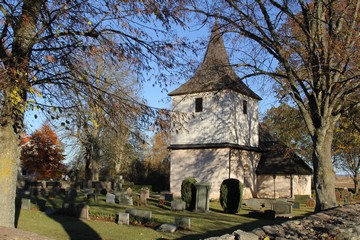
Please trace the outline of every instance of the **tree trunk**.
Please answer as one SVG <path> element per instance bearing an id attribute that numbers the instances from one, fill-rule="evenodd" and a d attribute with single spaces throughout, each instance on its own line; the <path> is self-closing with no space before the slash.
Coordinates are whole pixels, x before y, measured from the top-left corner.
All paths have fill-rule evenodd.
<path id="1" fill-rule="evenodd" d="M 330 130 L 325 131 L 324 127 L 318 130 L 317 128 L 314 138 L 313 162 L 314 172 L 314 179 L 316 198 L 316 202 L 315 213 L 327 209 L 332 208 L 337 206 L 336 198 L 335 193 L 335 174 L 333 166 L 331 159 L 331 148 L 333 136 L 333 132 Z"/>
<path id="2" fill-rule="evenodd" d="M 357 170 L 356 168 L 355 173 L 353 177 L 354 185 L 355 194 L 358 194 L 359 192 L 359 183 L 358 176 L 359 178 L 358 173 L 358 168 Z"/>
<path id="3" fill-rule="evenodd" d="M 13 228 L 15 223 L 15 208 L 16 186 L 18 170 L 19 152 L 19 144 L 17 135 L 14 131 L 13 127 L 10 123 L 0 127 L 0 147 L 1 151 L 0 158 L 0 188 L 1 192 L 0 203 L 0 226 L 11 227 Z"/>

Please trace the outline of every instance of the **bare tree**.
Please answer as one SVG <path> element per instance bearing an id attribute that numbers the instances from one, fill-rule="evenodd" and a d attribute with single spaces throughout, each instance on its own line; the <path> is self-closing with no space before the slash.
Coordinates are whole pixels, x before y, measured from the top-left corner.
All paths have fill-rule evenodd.
<path id="1" fill-rule="evenodd" d="M 210 2 L 204 1 L 195 1 L 190 9 L 206 19 L 211 18 L 218 19 L 223 33 L 228 32 L 234 39 L 233 43 L 241 42 L 243 49 L 242 61 L 238 63 L 245 78 L 261 75 L 267 75 L 275 81 L 283 96 L 289 96 L 297 105 L 300 110 L 311 138 L 313 147 L 312 158 L 314 170 L 314 184 L 316 195 L 316 211 L 332 208 L 337 205 L 335 197 L 335 173 L 331 158 L 331 148 L 335 128 L 340 116 L 350 108 L 359 104 L 359 98 L 350 98 L 350 93 L 358 91 L 360 83 L 359 76 L 359 46 L 360 42 L 359 29 L 360 0 L 343 0 L 339 1 L 325 0 L 302 1 L 304 0 L 286 1 L 266 0 L 246 1 L 225 0 Z"/>
<path id="2" fill-rule="evenodd" d="M 176 68 L 175 55 L 171 52 L 182 44 L 173 40 L 171 45 L 168 40 L 172 37 L 170 27 L 173 22 L 182 24 L 178 9 L 183 1 L 130 1 L 102 0 L 96 1 L 84 0 L 5 0 L 0 2 L 0 56 L 1 62 L 0 79 L 1 99 L 0 132 L 0 147 L 3 151 L 0 157 L 0 190 L 2 194 L 0 201 L 0 226 L 14 227 L 15 204 L 14 206 L 16 180 L 19 157 L 18 145 L 19 141 L 19 135 L 22 131 L 24 114 L 27 109 L 40 109 L 51 112 L 58 111 L 62 108 L 61 104 L 68 96 L 77 95 L 85 87 L 97 88 L 85 79 L 74 79 L 71 74 L 75 67 L 81 66 L 78 62 L 77 56 L 99 49 L 115 60 L 130 60 L 137 71 L 150 70 L 150 62 L 155 61 L 160 68 Z M 161 34 L 163 41 L 157 39 Z"/>

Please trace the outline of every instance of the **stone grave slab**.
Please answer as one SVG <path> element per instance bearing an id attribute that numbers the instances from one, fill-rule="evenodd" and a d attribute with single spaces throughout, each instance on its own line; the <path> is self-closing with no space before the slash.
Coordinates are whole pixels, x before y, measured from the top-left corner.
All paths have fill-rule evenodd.
<path id="1" fill-rule="evenodd" d="M 129 213 L 125 213 L 119 212 L 118 215 L 117 224 L 122 224 L 129 225 L 129 218 L 130 214 Z"/>
<path id="2" fill-rule="evenodd" d="M 125 213 L 129 213 L 130 215 L 131 216 L 138 217 L 146 219 L 151 220 L 152 216 L 152 211 L 143 210 L 137 209 L 127 209 L 126 208 Z"/>
<path id="3" fill-rule="evenodd" d="M 173 233 L 177 230 L 177 226 L 173 224 L 166 223 L 161 225 L 157 228 L 157 231 L 164 232 L 168 232 Z"/>

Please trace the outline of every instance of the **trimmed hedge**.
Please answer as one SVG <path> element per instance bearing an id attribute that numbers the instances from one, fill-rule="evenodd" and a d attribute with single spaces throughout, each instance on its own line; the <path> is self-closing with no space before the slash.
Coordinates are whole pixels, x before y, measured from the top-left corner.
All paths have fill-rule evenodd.
<path id="1" fill-rule="evenodd" d="M 237 179 L 234 179 L 230 178 L 223 181 L 220 188 L 220 203 L 225 212 L 230 213 L 236 213 L 241 210 L 242 200 L 242 186 L 241 182 Z"/>
<path id="2" fill-rule="evenodd" d="M 181 186 L 181 195 L 182 199 L 186 204 L 186 208 L 190 211 L 195 209 L 196 195 L 196 190 L 195 183 L 197 182 L 196 179 L 192 178 L 187 178 L 183 180 Z"/>

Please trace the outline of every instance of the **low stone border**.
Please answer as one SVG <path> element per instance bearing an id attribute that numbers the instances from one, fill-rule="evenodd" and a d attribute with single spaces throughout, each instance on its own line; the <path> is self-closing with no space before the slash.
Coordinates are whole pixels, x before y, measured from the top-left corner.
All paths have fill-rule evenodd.
<path id="1" fill-rule="evenodd" d="M 228 234 L 218 237 L 207 238 L 207 240 L 250 240 L 263 239 L 267 237 L 278 240 L 293 239 L 325 239 L 348 240 L 360 240 L 360 204 L 353 205 L 347 205 L 313 214 L 300 220 L 294 220 L 288 221 L 279 225 L 270 225 L 255 229 L 251 233 L 240 230 L 236 231 L 232 234 Z"/>

